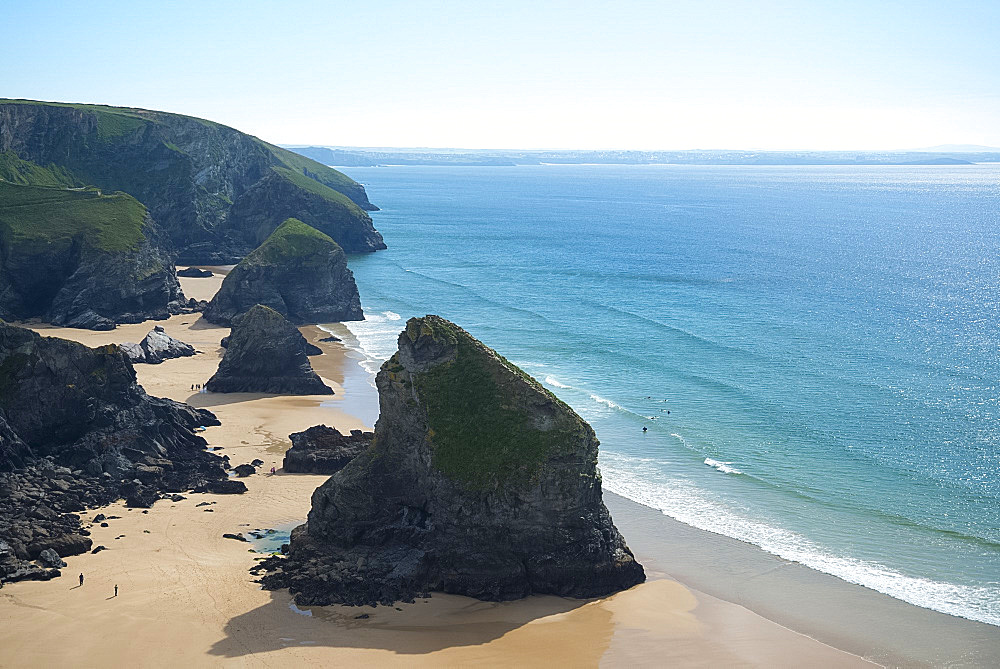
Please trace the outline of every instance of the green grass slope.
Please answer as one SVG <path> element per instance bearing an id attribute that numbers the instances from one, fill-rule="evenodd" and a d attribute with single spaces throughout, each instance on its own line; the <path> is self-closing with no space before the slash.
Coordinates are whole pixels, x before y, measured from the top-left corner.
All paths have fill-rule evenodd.
<path id="1" fill-rule="evenodd" d="M 307 259 L 314 258 L 325 261 L 326 254 L 340 248 L 330 237 L 295 218 L 288 218 L 259 247 L 244 258 L 240 264 L 246 267 L 263 264 L 284 264 L 291 259 Z"/>
<path id="2" fill-rule="evenodd" d="M 143 238 L 143 225 L 147 209 L 134 198 L 124 193 L 105 195 L 93 188 L 77 189 L 22 185 L 0 181 L 0 237 L 7 246 L 28 250 L 53 250 L 78 242 L 103 251 L 114 252 L 126 251 L 135 247 Z"/>

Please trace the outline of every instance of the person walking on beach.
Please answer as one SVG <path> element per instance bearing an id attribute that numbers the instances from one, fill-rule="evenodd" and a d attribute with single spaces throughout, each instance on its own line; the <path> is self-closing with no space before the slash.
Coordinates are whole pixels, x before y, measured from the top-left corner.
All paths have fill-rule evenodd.
<path id="1" fill-rule="evenodd" d="M 114 586 L 114 597 L 117 597 L 118 595 L 118 586 L 116 583 Z"/>
<path id="2" fill-rule="evenodd" d="M 84 575 L 85 574 L 81 573 L 79 575 L 79 586 L 82 587 L 84 583 Z"/>

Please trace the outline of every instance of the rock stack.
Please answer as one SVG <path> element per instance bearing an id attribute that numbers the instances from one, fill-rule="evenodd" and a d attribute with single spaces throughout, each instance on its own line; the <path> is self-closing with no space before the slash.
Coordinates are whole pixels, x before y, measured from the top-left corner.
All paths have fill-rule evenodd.
<path id="1" fill-rule="evenodd" d="M 300 332 L 280 314 L 269 307 L 257 305 L 237 319 L 226 344 L 226 351 L 217 371 L 204 387 L 211 392 L 251 392 L 285 394 L 333 394 L 333 390 L 327 386 L 313 370 L 307 356 L 307 342 Z"/>
<path id="2" fill-rule="evenodd" d="M 373 444 L 315 491 L 307 523 L 293 531 L 288 558 L 267 560 L 259 569 L 271 571 L 261 580 L 267 589 L 289 588 L 300 604 L 387 604 L 435 590 L 492 600 L 509 600 L 535 593 L 584 598 L 606 595 L 642 582 L 645 576 L 604 507 L 597 464 L 598 442 L 592 429 L 568 407 L 526 374 L 454 324 L 435 316 L 410 320 L 399 338 L 399 351 L 383 365 L 376 378 L 381 409 Z"/>
<path id="3" fill-rule="evenodd" d="M 256 304 L 268 306 L 297 324 L 363 320 L 363 316 L 357 287 L 343 251 L 330 237 L 294 218 L 285 221 L 254 251 L 241 260 L 227 276 L 204 312 L 204 318 L 213 323 L 229 325 Z"/>

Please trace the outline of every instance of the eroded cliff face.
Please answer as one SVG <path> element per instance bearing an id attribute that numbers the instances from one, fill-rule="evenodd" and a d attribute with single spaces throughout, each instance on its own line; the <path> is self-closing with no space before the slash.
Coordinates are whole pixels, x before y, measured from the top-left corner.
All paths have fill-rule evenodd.
<path id="1" fill-rule="evenodd" d="M 197 118 L 139 109 L 0 100 L 0 153 L 7 152 L 42 166 L 56 165 L 83 184 L 91 184 L 108 191 L 123 190 L 145 204 L 178 251 L 181 261 L 190 264 L 233 263 L 255 247 L 285 218 L 296 215 L 331 235 L 347 251 L 355 254 L 385 247 L 364 209 L 373 210 L 361 185 L 335 170 L 225 126 Z"/>
<path id="2" fill-rule="evenodd" d="M 359 293 L 344 252 L 330 237 L 296 219 L 288 219 L 259 247 L 244 258 L 225 278 L 220 288 L 204 312 L 205 319 L 211 322 L 227 325 L 257 304 L 270 307 L 295 324 L 326 323 L 363 319 Z"/>
<path id="3" fill-rule="evenodd" d="M 376 375 L 381 411 L 372 445 L 315 491 L 307 524 L 294 531 L 288 558 L 266 562 L 265 588 L 289 588 L 300 604 L 363 604 L 411 599 L 419 593 L 437 590 L 489 600 L 506 600 L 541 593 L 575 597 L 602 596 L 641 582 L 645 577 L 604 507 L 597 464 L 598 443 L 591 428 L 574 412 L 527 375 L 454 324 L 434 316 L 411 320 L 399 339 L 399 350 Z"/>
<path id="4" fill-rule="evenodd" d="M 150 319 L 163 319 L 183 309 L 183 297 L 170 254 L 165 250 L 163 237 L 142 205 L 126 194 L 106 196 L 96 192 L 14 185 L 0 182 L 0 319 L 17 320 L 39 317 L 57 325 L 102 330 L 114 328 L 116 323 L 135 323 Z"/>
<path id="5" fill-rule="evenodd" d="M 229 484 L 221 459 L 205 451 L 206 442 L 193 431 L 198 426 L 219 424 L 213 413 L 170 400 L 148 396 L 136 382 L 135 372 L 118 346 L 110 345 L 92 349 L 72 341 L 48 337 L 0 321 L 0 545 L 0 579 L 45 578 L 57 575 L 27 563 L 48 548 L 63 556 L 90 550 L 91 544 L 74 513 L 124 497 L 131 506 L 149 506 L 165 492 L 181 492 L 195 487 Z"/>

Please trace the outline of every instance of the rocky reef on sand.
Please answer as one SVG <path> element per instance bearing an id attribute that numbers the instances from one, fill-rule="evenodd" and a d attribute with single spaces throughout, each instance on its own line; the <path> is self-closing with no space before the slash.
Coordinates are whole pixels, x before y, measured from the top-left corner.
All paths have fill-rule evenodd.
<path id="1" fill-rule="evenodd" d="M 344 252 L 334 240 L 299 220 L 290 218 L 285 221 L 255 250 L 241 260 L 227 276 L 204 312 L 203 317 L 214 324 L 231 325 L 233 320 L 257 304 L 269 306 L 295 324 L 334 322 L 363 319 L 359 294 L 352 272 L 348 267 Z"/>
<path id="2" fill-rule="evenodd" d="M 604 507 L 597 464 L 598 442 L 592 429 L 571 409 L 526 374 L 454 324 L 434 315 L 409 321 L 400 336 L 398 352 L 383 365 L 376 378 L 381 408 L 372 444 L 315 491 L 307 523 L 293 531 L 288 558 L 272 558 L 258 566 L 265 589 L 289 588 L 299 604 L 388 604 L 434 590 L 491 600 L 508 600 L 541 593 L 580 598 L 606 595 L 642 582 L 645 576 Z"/>
<path id="3" fill-rule="evenodd" d="M 92 544 L 76 513 L 123 498 L 132 506 L 149 506 L 165 492 L 172 493 L 229 482 L 221 459 L 205 451 L 206 441 L 195 433 L 195 427 L 220 424 L 212 413 L 170 400 L 150 396 L 136 383 L 135 372 L 122 351 L 114 344 L 93 349 L 78 343 L 51 337 L 42 337 L 33 331 L 0 322 L 0 580 L 8 581 L 29 578 L 51 578 L 52 570 L 30 563 L 49 548 L 62 557 L 91 550 Z"/>
<path id="4" fill-rule="evenodd" d="M 369 447 L 374 436 L 373 432 L 366 432 L 359 430 L 351 430 L 349 435 L 343 435 L 336 429 L 321 424 L 300 432 L 289 435 L 292 446 L 285 454 L 282 467 L 288 473 L 307 473 L 332 475 L 348 464 L 351 460 Z"/>
<path id="5" fill-rule="evenodd" d="M 236 320 L 225 345 L 226 351 L 217 371 L 204 387 L 211 392 L 251 392 L 285 394 L 333 394 L 333 390 L 325 384 L 313 370 L 307 355 L 307 342 L 298 329 L 276 311 L 266 306 L 256 305 Z"/>

